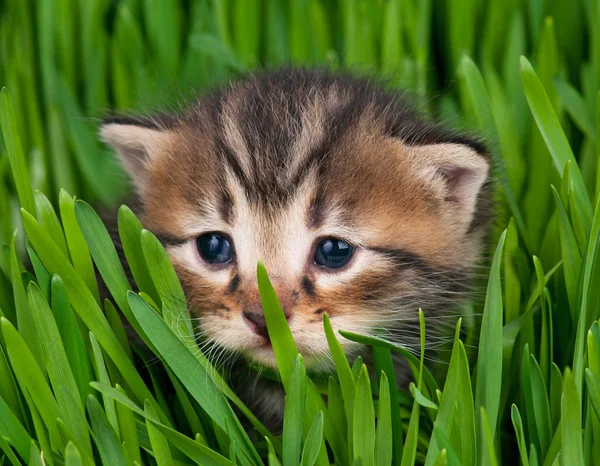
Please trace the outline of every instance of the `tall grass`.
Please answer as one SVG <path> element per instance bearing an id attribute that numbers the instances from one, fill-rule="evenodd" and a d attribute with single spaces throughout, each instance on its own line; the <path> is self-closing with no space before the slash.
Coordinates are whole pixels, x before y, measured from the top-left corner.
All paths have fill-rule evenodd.
<path id="1" fill-rule="evenodd" d="M 0 77 L 5 88 L 0 94 L 0 121 L 3 141 L 0 166 L 0 464 L 65 465 L 105 464 L 302 465 L 522 464 L 600 465 L 600 210 L 600 0 L 256 0 L 81 0 L 9 0 L 0 7 Z M 286 63 L 345 67 L 379 73 L 416 95 L 423 112 L 455 127 L 475 130 L 484 136 L 497 155 L 495 200 L 497 219 L 490 243 L 491 262 L 485 303 L 467 303 L 464 321 L 458 321 L 451 352 L 435 355 L 445 360 L 446 369 L 429 372 L 423 335 L 436 323 L 421 321 L 422 341 L 420 357 L 384 340 L 341 332 L 344 337 L 372 346 L 376 370 L 369 372 L 360 359 L 348 362 L 326 316 L 323 323 L 336 371 L 325 384 L 309 379 L 263 265 L 257 265 L 260 293 L 286 397 L 283 434 L 273 435 L 233 393 L 226 380 L 192 344 L 188 312 L 178 280 L 159 242 L 125 206 L 119 210 L 119 231 L 139 292 L 132 291 L 104 225 L 91 207 L 80 199 L 107 206 L 123 198 L 128 188 L 116 164 L 95 139 L 97 118 L 109 109 L 142 111 L 176 104 L 165 96 L 186 95 L 260 67 L 273 67 Z M 396 390 L 392 353 L 407 358 L 415 376 L 408 392 Z M 119 316 L 123 314 L 150 350 L 143 351 L 128 339 Z M 98 269 L 113 299 L 101 303 L 94 269 Z M 25 254 L 32 268 L 22 266 Z"/>

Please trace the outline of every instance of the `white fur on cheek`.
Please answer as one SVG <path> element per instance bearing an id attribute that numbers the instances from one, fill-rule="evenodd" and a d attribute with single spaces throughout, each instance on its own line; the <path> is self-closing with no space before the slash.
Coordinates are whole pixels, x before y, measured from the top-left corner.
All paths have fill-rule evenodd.
<path id="1" fill-rule="evenodd" d="M 347 283 L 355 278 L 363 272 L 371 268 L 380 268 L 382 264 L 378 264 L 380 257 L 376 254 L 366 249 L 357 248 L 351 261 L 346 267 L 339 270 L 330 270 L 324 269 L 318 271 L 315 275 L 315 282 L 317 286 L 327 289 L 342 287 Z"/>
<path id="2" fill-rule="evenodd" d="M 246 325 L 240 315 L 233 316 L 225 321 L 222 317 L 214 315 L 208 315 L 202 321 L 202 328 L 206 336 L 211 340 L 217 343 L 224 348 L 236 351 L 243 351 L 256 345 L 257 341 L 260 337 L 251 333 Z"/>

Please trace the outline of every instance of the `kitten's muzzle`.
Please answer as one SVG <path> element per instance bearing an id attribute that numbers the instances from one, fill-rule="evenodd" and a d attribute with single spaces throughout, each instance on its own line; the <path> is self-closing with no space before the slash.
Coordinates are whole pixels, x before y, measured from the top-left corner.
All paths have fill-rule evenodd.
<path id="1" fill-rule="evenodd" d="M 269 337 L 265 317 L 263 311 L 245 311 L 243 314 L 245 321 L 256 334 L 269 340 Z M 286 319 L 289 320 L 291 314 L 285 313 Z"/>

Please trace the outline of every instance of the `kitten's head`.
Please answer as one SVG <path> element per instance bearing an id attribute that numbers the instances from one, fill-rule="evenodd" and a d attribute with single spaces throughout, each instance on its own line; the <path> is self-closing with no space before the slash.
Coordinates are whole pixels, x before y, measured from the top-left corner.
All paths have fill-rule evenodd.
<path id="1" fill-rule="evenodd" d="M 291 70 L 250 77 L 197 100 L 182 114 L 165 117 L 107 119 L 101 130 L 101 138 L 115 149 L 130 175 L 142 203 L 142 223 L 162 239 L 184 287 L 190 307 L 205 338 L 231 350 L 242 352 L 262 364 L 274 364 L 273 352 L 266 334 L 257 286 L 256 269 L 258 260 L 264 261 L 300 351 L 312 362 L 328 352 L 322 325 L 323 314 L 328 312 L 333 328 L 368 334 L 381 327 L 400 343 L 414 342 L 418 308 L 437 315 L 448 312 L 465 292 L 469 274 L 478 258 L 488 217 L 487 207 L 489 162 L 484 148 L 478 142 L 424 122 L 409 108 L 400 94 L 387 92 L 365 80 L 315 71 Z M 341 341 L 349 349 L 353 343 Z"/>

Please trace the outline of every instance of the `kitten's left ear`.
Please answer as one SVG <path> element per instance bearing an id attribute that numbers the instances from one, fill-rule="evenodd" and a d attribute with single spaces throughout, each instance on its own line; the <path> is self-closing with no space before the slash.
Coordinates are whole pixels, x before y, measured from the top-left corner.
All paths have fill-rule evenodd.
<path id="1" fill-rule="evenodd" d="M 414 158 L 414 163 L 417 168 L 417 175 L 437 193 L 445 204 L 445 208 L 453 210 L 456 214 L 456 220 L 470 224 L 476 212 L 478 198 L 488 178 L 490 169 L 489 158 L 481 154 L 469 146 L 455 143 L 444 143 L 421 146 L 412 146 L 409 151 Z"/>
<path id="2" fill-rule="evenodd" d="M 131 178 L 138 193 L 142 192 L 146 184 L 149 165 L 158 155 L 161 151 L 168 147 L 169 138 L 172 137 L 172 132 L 157 126 L 152 126 L 143 122 L 131 119 L 133 120 L 106 120 L 102 125 L 99 132 L 99 139 L 115 150 L 123 166 Z"/>

